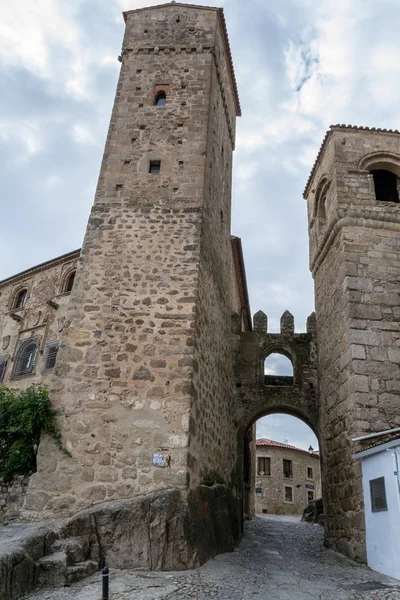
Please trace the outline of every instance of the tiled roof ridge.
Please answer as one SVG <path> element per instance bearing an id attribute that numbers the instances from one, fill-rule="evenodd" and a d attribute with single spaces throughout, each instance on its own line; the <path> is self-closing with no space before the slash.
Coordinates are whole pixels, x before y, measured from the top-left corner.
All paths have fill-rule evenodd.
<path id="1" fill-rule="evenodd" d="M 272 440 L 265 438 L 260 438 L 256 439 L 256 446 L 265 446 L 274 447 L 293 450 L 304 453 L 308 454 L 310 453 L 306 450 L 302 449 L 295 446 L 273 440 Z M 318 454 L 315 450 L 314 455 L 318 457 Z"/>
<path id="2" fill-rule="evenodd" d="M 395 434 L 387 434 L 381 437 L 375 439 L 373 442 L 372 439 L 362 440 L 359 441 L 359 444 L 361 447 L 356 453 L 362 452 L 373 448 L 377 448 L 389 442 L 400 440 L 400 435 L 398 432 Z M 364 446 L 362 442 L 366 442 L 369 444 Z"/>
<path id="3" fill-rule="evenodd" d="M 396 129 L 390 129 L 373 127 L 341 124 L 337 124 L 333 125 L 330 125 L 329 130 L 327 130 L 321 144 L 306 184 L 303 194 L 303 198 L 305 198 L 308 191 L 309 186 L 313 177 L 318 162 L 322 154 L 325 147 L 326 142 L 331 132 L 335 130 L 346 130 L 367 131 L 385 133 L 389 133 L 400 134 L 400 131 Z"/>
<path id="4" fill-rule="evenodd" d="M 237 116 L 241 116 L 241 109 L 236 78 L 229 39 L 225 17 L 223 8 L 181 3 L 172 1 L 167 3 L 159 4 L 152 6 L 144 7 L 123 12 L 124 21 L 126 22 L 128 14 L 139 12 L 146 10 L 162 8 L 169 6 L 179 6 L 187 8 L 192 8 L 217 11 L 221 24 L 228 57 L 228 63 L 230 74 L 232 79 L 232 83 L 236 108 Z"/>

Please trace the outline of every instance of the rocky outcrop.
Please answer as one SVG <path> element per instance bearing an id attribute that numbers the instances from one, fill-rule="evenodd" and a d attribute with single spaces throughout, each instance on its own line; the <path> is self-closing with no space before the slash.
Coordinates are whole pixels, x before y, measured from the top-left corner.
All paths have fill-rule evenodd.
<path id="1" fill-rule="evenodd" d="M 2 528 L 0 543 L 0 600 L 15 600 L 36 587 L 58 587 L 68 585 L 99 570 L 104 564 L 117 569 L 138 568 L 152 570 L 178 570 L 192 568 L 200 565 L 217 553 L 232 551 L 242 532 L 241 504 L 232 494 L 228 486 L 216 484 L 212 486 L 201 486 L 188 494 L 181 490 L 166 490 L 126 500 L 107 502 L 82 511 L 63 523 L 54 526 L 12 525 Z"/>
<path id="2" fill-rule="evenodd" d="M 131 568 L 142 568 L 152 570 L 176 570 L 194 568 L 218 553 L 233 550 L 235 544 L 241 537 L 241 507 L 226 485 L 215 485 L 211 487 L 201 486 L 187 496 L 179 490 L 167 490 L 131 499 L 100 504 L 80 512 L 67 523 L 60 531 L 60 538 L 80 540 L 87 549 L 82 558 L 120 569 Z"/>
<path id="3" fill-rule="evenodd" d="M 319 498 L 309 502 L 308 506 L 304 510 L 303 515 L 301 520 L 307 522 L 316 523 L 322 526 L 324 525 L 324 519 L 323 502 L 321 498 Z"/>

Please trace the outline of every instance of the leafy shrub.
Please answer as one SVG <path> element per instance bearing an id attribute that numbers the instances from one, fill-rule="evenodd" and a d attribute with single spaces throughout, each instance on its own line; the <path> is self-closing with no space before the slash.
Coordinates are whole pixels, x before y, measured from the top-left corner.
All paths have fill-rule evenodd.
<path id="1" fill-rule="evenodd" d="M 52 436 L 57 446 L 63 453 L 70 455 L 68 451 L 62 447 L 61 435 L 55 420 L 55 412 L 51 405 L 47 389 L 42 386 L 32 385 L 27 389 L 23 391 L 9 388 L 5 386 L 0 386 L 0 478 L 8 482 L 16 473 L 25 474 L 36 470 L 36 456 L 41 434 L 46 433 Z"/>
<path id="2" fill-rule="evenodd" d="M 226 482 L 224 478 L 215 470 L 207 469 L 209 470 L 204 470 L 201 475 L 201 482 L 203 485 L 210 486 L 210 487 L 215 484 L 222 484 L 226 485 Z"/>

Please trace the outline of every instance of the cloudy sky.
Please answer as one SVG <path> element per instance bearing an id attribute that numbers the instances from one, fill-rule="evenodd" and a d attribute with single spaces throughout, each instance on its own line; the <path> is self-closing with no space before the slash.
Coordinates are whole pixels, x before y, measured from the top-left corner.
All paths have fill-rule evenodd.
<path id="1" fill-rule="evenodd" d="M 313 309 L 313 285 L 308 269 L 308 247 L 305 203 L 301 194 L 326 128 L 334 122 L 399 129 L 400 0 L 206 0 L 209 5 L 224 6 L 243 112 L 239 120 L 235 158 L 232 230 L 243 242 L 252 311 L 263 310 L 269 315 L 270 331 L 278 331 L 280 315 L 287 309 L 294 313 L 297 331 L 304 330 L 306 317 Z M 120 65 L 118 59 L 124 27 L 121 11 L 159 3 L 147 0 L 6 0 L 0 7 L 0 158 L 1 162 L 0 279 L 65 252 L 80 247 L 93 197 Z M 273 415 L 259 429 L 259 435 L 309 447 L 309 437 L 285 418 Z"/>

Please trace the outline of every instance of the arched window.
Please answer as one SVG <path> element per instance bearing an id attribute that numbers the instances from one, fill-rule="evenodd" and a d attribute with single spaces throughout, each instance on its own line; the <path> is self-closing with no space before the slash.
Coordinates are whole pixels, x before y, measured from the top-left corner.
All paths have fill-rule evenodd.
<path id="1" fill-rule="evenodd" d="M 290 359 L 279 351 L 277 351 L 268 355 L 264 362 L 264 381 L 266 385 L 283 386 L 293 386 L 293 365 Z"/>
<path id="2" fill-rule="evenodd" d="M 71 291 L 73 287 L 76 271 L 73 271 L 66 277 L 63 291 L 64 293 L 71 292 Z"/>
<path id="3" fill-rule="evenodd" d="M 28 374 L 32 372 L 36 362 L 37 353 L 38 349 L 38 342 L 35 340 L 27 340 L 21 344 L 16 354 L 12 375 L 15 376 L 21 375 Z"/>
<path id="4" fill-rule="evenodd" d="M 166 95 L 165 91 L 160 91 L 156 94 L 155 99 L 155 105 L 158 106 L 164 106 L 166 103 Z"/>
<path id="5" fill-rule="evenodd" d="M 15 299 L 13 304 L 13 308 L 15 309 L 22 308 L 25 304 L 27 296 L 27 289 L 21 289 L 15 297 Z"/>
<path id="6" fill-rule="evenodd" d="M 371 170 L 373 176 L 375 192 L 376 201 L 393 202 L 399 202 L 398 185 L 399 179 L 394 172 L 383 169 Z"/>

